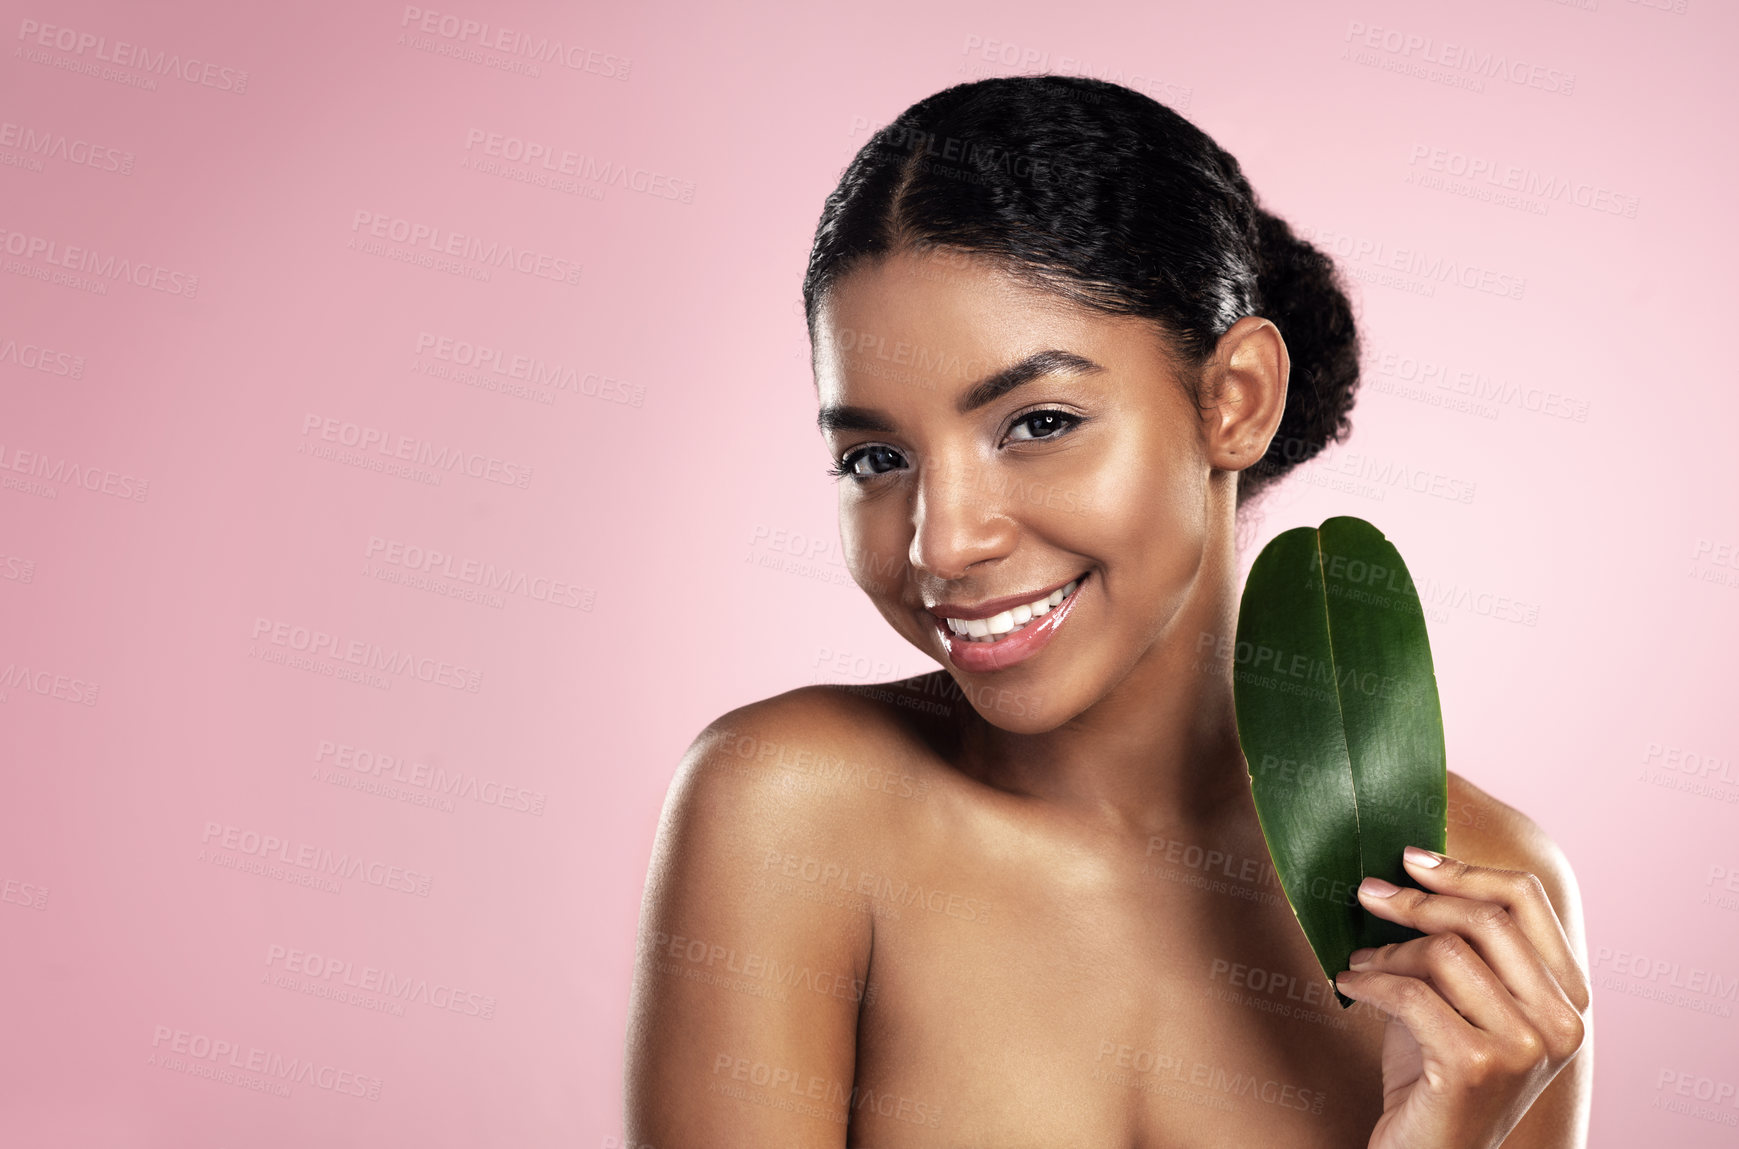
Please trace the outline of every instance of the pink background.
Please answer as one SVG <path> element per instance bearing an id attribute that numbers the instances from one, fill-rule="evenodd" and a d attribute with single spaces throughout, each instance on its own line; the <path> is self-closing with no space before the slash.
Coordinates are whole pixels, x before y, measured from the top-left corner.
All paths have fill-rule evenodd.
<path id="1" fill-rule="evenodd" d="M 434 8 L 430 28 L 396 4 L 6 3 L 0 88 L 0 986 L 0 1141 L 74 1146 L 614 1146 L 634 932 L 656 816 L 680 753 L 723 710 L 809 681 L 876 681 L 932 668 L 889 630 L 845 574 L 808 371 L 799 284 L 821 201 L 867 134 L 920 96 L 981 74 L 1080 71 L 1132 84 L 1180 109 L 1239 157 L 1268 205 L 1344 257 L 1372 351 L 1353 438 L 1275 494 L 1245 556 L 1278 530 L 1345 512 L 1378 522 L 1426 585 L 1452 766 L 1543 823 L 1578 869 L 1598 985 L 1594 1146 L 1730 1146 L 1739 1107 L 1696 1100 L 1739 1083 L 1739 863 L 1732 654 L 1739 585 L 1731 431 L 1739 406 L 1724 340 L 1734 312 L 1733 9 L 1710 0 L 1120 4 L 1083 19 L 1041 3 L 710 6 L 499 3 Z M 252 1056 L 328 1067 L 280 1094 L 195 1074 Z M 570 66 L 482 48 L 467 19 L 562 41 Z M 1444 43 L 1507 58 L 1520 81 L 1453 69 Z M 334 991 L 391 977 L 410 997 L 345 1001 Z M 366 433 L 369 458 L 406 474 L 331 457 Z M 310 858 L 361 860 L 351 876 L 320 877 Z M 317 630 L 332 644 L 304 663 L 295 647 Z M 526 270 L 473 255 L 511 246 Z M 377 648 L 388 668 L 342 678 Z"/>

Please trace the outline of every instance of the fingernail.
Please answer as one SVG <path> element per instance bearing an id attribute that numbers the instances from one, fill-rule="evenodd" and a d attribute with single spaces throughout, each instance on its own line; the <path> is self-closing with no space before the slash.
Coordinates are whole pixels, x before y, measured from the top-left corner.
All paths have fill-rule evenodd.
<path id="1" fill-rule="evenodd" d="M 1349 968 L 1353 970 L 1359 970 L 1368 965 L 1371 958 L 1375 951 L 1371 948 L 1360 948 L 1349 955 Z"/>
<path id="2" fill-rule="evenodd" d="M 1367 877 L 1362 882 L 1359 888 L 1359 892 L 1376 898 L 1388 898 L 1399 892 L 1399 887 L 1385 880 L 1375 877 Z"/>
<path id="3" fill-rule="evenodd" d="M 1429 868 L 1436 867 L 1444 860 L 1441 855 L 1413 846 L 1407 846 L 1404 850 L 1404 859 L 1418 866 Z"/>

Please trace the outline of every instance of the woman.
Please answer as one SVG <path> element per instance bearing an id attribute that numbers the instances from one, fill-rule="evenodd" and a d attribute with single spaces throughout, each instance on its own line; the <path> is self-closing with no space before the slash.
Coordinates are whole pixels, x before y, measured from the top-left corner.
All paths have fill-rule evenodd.
<path id="1" fill-rule="evenodd" d="M 1558 850 L 1529 820 L 1450 774 L 1448 857 L 1410 851 L 1405 867 L 1425 891 L 1367 880 L 1356 895 L 1367 910 L 1425 935 L 1355 957 L 1334 984 L 1358 1005 L 1341 1011 L 1272 875 L 1236 733 L 1227 643 L 1235 628 L 1237 509 L 1281 473 L 1346 433 L 1359 359 L 1352 314 L 1328 260 L 1257 206 L 1236 161 L 1176 113 L 1124 87 L 1082 78 L 1031 75 L 959 85 L 919 102 L 867 143 L 826 202 L 804 284 L 823 432 L 835 461 L 845 553 L 854 579 L 894 628 L 944 670 L 871 689 L 811 685 L 728 713 L 698 735 L 671 787 L 646 893 L 627 1073 L 628 1140 L 665 1149 L 723 1146 L 1179 1146 L 1566 1147 L 1584 1142 L 1591 1066 L 1586 963 L 1574 877 Z"/>

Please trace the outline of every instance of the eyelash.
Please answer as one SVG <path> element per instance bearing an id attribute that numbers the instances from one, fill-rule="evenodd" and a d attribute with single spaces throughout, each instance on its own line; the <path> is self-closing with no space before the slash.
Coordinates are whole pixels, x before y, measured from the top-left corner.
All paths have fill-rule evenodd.
<path id="1" fill-rule="evenodd" d="M 855 473 L 852 469 L 860 458 L 874 450 L 893 450 L 881 444 L 866 444 L 848 452 L 827 469 L 827 474 L 836 479 L 850 477 L 861 483 L 893 470 L 864 475 Z M 1047 415 L 1056 416 L 1065 421 L 1062 428 L 1049 435 L 1034 435 L 1023 441 L 1046 441 L 1062 437 L 1084 422 L 1084 417 L 1056 409 L 1042 408 L 1020 414 L 1010 425 L 1011 429 L 1037 417 Z"/>

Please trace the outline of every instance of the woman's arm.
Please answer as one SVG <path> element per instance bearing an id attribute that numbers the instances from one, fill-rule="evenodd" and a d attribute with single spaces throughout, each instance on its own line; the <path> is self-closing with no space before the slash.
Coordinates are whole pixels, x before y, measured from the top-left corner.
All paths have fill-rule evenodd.
<path id="1" fill-rule="evenodd" d="M 1343 991 L 1392 1015 L 1384 1046 L 1385 1113 L 1370 1141 L 1372 1149 L 1496 1149 L 1580 1149 L 1586 1142 L 1592 1075 L 1590 987 L 1582 913 L 1574 875 L 1558 846 L 1526 817 L 1451 775 L 1451 793 L 1470 794 L 1488 823 L 1475 832 L 1451 827 L 1451 857 L 1432 867 L 1408 858 L 1407 870 L 1426 890 L 1360 887 L 1360 902 L 1371 912 L 1422 931 L 1427 937 L 1354 954 L 1357 971 L 1336 978 Z"/>
<path id="2" fill-rule="evenodd" d="M 1582 1149 L 1587 1140 L 1593 1084 L 1593 1020 L 1591 1007 L 1583 1012 L 1584 1040 L 1578 1054 L 1561 1070 L 1503 1142 L 1503 1149 Z M 1589 968 L 1582 908 L 1577 883 L 1571 867 L 1556 844 L 1539 832 L 1536 840 L 1526 843 L 1519 855 L 1503 864 L 1535 874 L 1540 880 L 1564 930 L 1576 958 L 1584 970 Z"/>
<path id="3" fill-rule="evenodd" d="M 726 715 L 696 738 L 673 781 L 661 821 L 644 899 L 627 1048 L 626 1141 L 666 1149 L 733 1149 L 773 1145 L 844 1146 L 853 1081 L 857 1019 L 868 970 L 872 924 L 867 917 L 820 898 L 818 884 L 787 877 L 788 859 L 801 871 L 805 859 L 825 862 L 850 851 L 854 833 L 849 800 L 798 785 L 776 764 L 829 740 L 826 702 L 800 690 Z"/>

